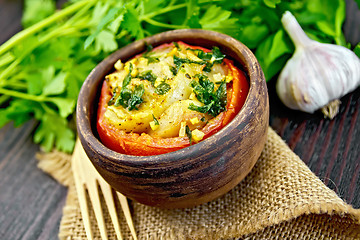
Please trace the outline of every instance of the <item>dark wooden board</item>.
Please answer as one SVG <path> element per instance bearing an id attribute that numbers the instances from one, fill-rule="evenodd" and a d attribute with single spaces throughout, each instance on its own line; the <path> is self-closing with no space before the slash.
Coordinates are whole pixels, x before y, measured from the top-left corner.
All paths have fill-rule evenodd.
<path id="1" fill-rule="evenodd" d="M 275 93 L 274 82 L 268 84 L 269 89 L 271 114 L 270 124 L 275 130 L 325 184 L 335 191 L 342 199 L 360 209 L 360 115 L 359 110 L 360 92 L 359 88 L 354 92 L 341 99 L 342 103 L 339 115 L 333 120 L 323 119 L 320 113 L 312 115 L 289 110 L 282 105 Z M 35 155 L 39 150 L 38 146 L 33 143 L 30 135 L 33 130 L 35 122 L 30 122 L 19 128 L 14 128 L 11 123 L 0 130 L 0 239 L 58 239 L 58 229 L 66 197 L 67 189 L 37 168 Z M 21 29 L 21 22 L 22 0 L 0 0 L 0 45 Z M 360 41 L 360 12 L 353 0 L 347 0 L 347 20 L 344 25 L 345 36 L 353 45 Z"/>

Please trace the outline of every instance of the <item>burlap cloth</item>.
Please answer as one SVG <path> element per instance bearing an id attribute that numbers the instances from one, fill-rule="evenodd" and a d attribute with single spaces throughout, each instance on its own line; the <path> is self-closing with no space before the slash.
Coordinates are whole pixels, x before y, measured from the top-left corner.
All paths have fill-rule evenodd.
<path id="1" fill-rule="evenodd" d="M 312 173 L 299 157 L 290 150 L 285 142 L 269 127 L 267 143 L 259 159 L 251 173 L 234 189 L 219 199 L 200 206 L 188 209 L 165 210 L 146 206 L 130 201 L 133 219 L 137 233 L 139 239 L 229 239 L 233 238 L 250 239 L 360 239 L 360 209 L 354 209 L 338 197 L 335 192 L 326 187 L 320 179 Z M 58 152 L 45 155 L 39 155 L 39 167 L 49 173 L 60 182 L 69 187 L 68 195 L 61 222 L 59 235 L 60 239 L 87 239 L 83 225 L 70 166 L 70 156 Z M 115 233 L 109 220 L 109 214 L 104 212 L 108 227 L 109 239 L 116 239 Z M 123 219 L 122 231 L 124 239 L 131 239 L 130 234 Z M 122 211 L 118 210 L 119 217 L 123 218 Z M 96 239 L 100 239 L 99 232 L 96 232 Z"/>

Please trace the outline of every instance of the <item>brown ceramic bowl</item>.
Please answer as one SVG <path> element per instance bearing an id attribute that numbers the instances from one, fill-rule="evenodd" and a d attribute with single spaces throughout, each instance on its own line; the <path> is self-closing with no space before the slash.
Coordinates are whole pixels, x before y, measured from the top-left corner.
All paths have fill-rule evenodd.
<path id="1" fill-rule="evenodd" d="M 269 117 L 269 106 L 267 88 L 263 73 L 256 58 L 246 46 L 229 36 L 214 32 L 201 30 L 191 30 L 187 29 L 164 32 L 133 43 L 117 51 L 104 60 L 92 71 L 83 84 L 79 95 L 77 109 L 77 129 L 83 148 L 98 171 L 112 187 L 129 198 L 147 205 L 168 208 L 179 208 L 195 206 L 212 200 L 226 193 L 239 183 L 250 171 L 255 164 L 264 146 L 266 140 Z M 120 58 L 123 62 L 146 50 L 145 42 L 155 47 L 167 42 L 182 41 L 188 44 L 202 46 L 210 49 L 214 46 L 218 46 L 220 50 L 248 75 L 250 86 L 247 98 L 241 110 L 232 121 L 221 130 L 205 140 L 186 148 L 174 152 L 151 156 L 136 156 L 121 154 L 111 150 L 102 144 L 98 137 L 96 126 L 96 117 L 100 88 L 105 76 L 113 71 L 113 65 Z"/>

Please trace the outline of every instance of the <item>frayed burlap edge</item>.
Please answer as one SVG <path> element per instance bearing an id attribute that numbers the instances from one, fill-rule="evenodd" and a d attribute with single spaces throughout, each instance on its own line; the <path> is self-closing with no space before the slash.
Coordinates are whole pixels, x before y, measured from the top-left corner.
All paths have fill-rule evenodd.
<path id="1" fill-rule="evenodd" d="M 46 153 L 43 152 L 37 153 L 36 157 L 38 160 L 38 165 L 37 165 L 40 169 L 49 174 L 60 183 L 65 186 L 69 187 L 73 180 L 73 176 L 71 168 L 71 155 L 62 152 L 56 151 L 52 151 L 54 152 Z"/>
<path id="2" fill-rule="evenodd" d="M 196 232 L 197 237 L 192 239 L 219 239 L 224 237 L 231 238 L 239 237 L 259 232 L 269 227 L 278 225 L 284 222 L 289 222 L 304 215 L 319 214 L 326 214 L 330 216 L 338 216 L 351 219 L 356 224 L 358 224 L 360 229 L 360 210 L 356 209 L 344 202 L 334 193 L 335 200 L 330 202 L 314 204 L 301 204 L 297 206 L 292 206 L 286 209 L 280 209 L 268 216 L 268 218 L 260 222 L 246 222 L 228 227 L 215 232 L 204 228 Z M 66 204 L 63 210 L 63 217 L 61 221 L 59 235 L 60 239 L 73 239 L 74 234 L 78 233 L 79 228 L 84 227 L 73 219 L 79 218 L 79 208 L 71 170 L 71 156 L 58 152 L 54 152 L 46 154 L 42 153 L 37 155 L 39 162 L 38 167 L 48 173 L 65 186 L 69 186 L 69 190 Z M 187 232 L 182 233 L 171 231 L 160 233 L 154 233 L 147 236 L 147 239 L 185 239 L 194 234 Z M 360 239 L 360 230 L 351 238 L 354 239 Z M 270 127 L 269 129 L 270 134 L 276 134 Z"/>

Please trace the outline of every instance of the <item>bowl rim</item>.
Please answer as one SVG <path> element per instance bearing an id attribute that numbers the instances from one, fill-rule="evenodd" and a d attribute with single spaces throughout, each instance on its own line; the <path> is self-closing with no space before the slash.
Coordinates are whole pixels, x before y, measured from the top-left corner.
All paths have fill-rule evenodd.
<path id="1" fill-rule="evenodd" d="M 256 58 L 249 48 L 239 41 L 225 34 L 208 30 L 196 29 L 182 29 L 178 30 L 173 30 L 160 33 L 154 35 L 134 42 L 116 51 L 100 62 L 90 73 L 85 80 L 80 90 L 76 110 L 76 122 L 78 134 L 82 145 L 86 144 L 94 151 L 100 155 L 106 156 L 107 160 L 116 164 L 120 164 L 135 166 L 148 166 L 161 163 L 165 165 L 179 159 L 177 156 L 181 155 L 181 159 L 199 155 L 198 149 L 204 147 L 220 136 L 224 132 L 229 128 L 233 129 L 240 125 L 245 127 L 246 123 L 239 121 L 244 117 L 242 113 L 248 108 L 249 97 L 256 95 L 255 83 L 258 78 L 260 82 L 265 80 L 262 70 Z M 99 82 L 101 83 L 103 79 L 96 79 L 97 74 L 102 73 L 104 68 L 108 67 L 109 59 L 119 59 L 118 55 L 120 55 L 127 50 L 141 46 L 145 47 L 146 42 L 152 44 L 166 35 L 173 35 L 178 38 L 178 42 L 182 40 L 181 38 L 184 34 L 197 36 L 201 35 L 202 38 L 209 37 L 216 37 L 223 42 L 217 42 L 219 47 L 233 48 L 239 50 L 245 60 L 244 62 L 237 63 L 245 68 L 249 83 L 249 90 L 244 103 L 241 109 L 231 121 L 217 132 L 206 139 L 200 142 L 175 151 L 162 154 L 146 156 L 138 156 L 119 153 L 105 146 L 95 135 L 93 131 L 92 119 L 87 118 L 89 111 L 86 107 L 86 90 L 92 84 Z M 250 65 L 250 59 L 256 60 L 256 64 Z M 159 45 L 171 41 L 160 41 Z M 96 117 L 97 113 L 95 110 L 94 114 Z M 88 132 L 92 134 L 81 134 Z M 86 121 L 79 121 L 84 118 Z M 139 53 L 134 53 L 131 57 Z M 229 49 L 233 52 L 235 50 Z M 97 104 L 99 102 L 93 101 Z M 108 71 L 105 75 L 109 73 Z"/>

